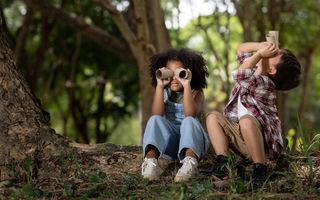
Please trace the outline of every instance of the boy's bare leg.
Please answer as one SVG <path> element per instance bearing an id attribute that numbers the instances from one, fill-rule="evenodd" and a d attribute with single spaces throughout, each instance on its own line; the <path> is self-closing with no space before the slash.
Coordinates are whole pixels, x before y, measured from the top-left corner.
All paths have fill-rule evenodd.
<path id="1" fill-rule="evenodd" d="M 239 120 L 240 129 L 241 133 L 245 142 L 248 152 L 252 159 L 253 163 L 258 163 L 265 164 L 266 161 L 264 148 L 263 137 L 260 130 L 250 118 L 243 118 Z"/>
<path id="2" fill-rule="evenodd" d="M 216 154 L 217 155 L 222 155 L 227 156 L 228 146 L 228 141 L 221 126 L 218 121 L 218 117 L 213 113 L 207 116 L 206 121 L 207 128 L 210 140 Z"/>

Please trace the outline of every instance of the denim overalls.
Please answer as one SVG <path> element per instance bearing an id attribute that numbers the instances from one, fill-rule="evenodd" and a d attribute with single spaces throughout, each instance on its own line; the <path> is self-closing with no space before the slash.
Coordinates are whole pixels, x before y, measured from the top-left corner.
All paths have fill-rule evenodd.
<path id="1" fill-rule="evenodd" d="M 164 91 L 165 112 L 165 116 L 155 115 L 151 116 L 146 126 L 143 139 L 143 156 L 145 156 L 147 146 L 152 145 L 156 147 L 160 153 L 160 157 L 167 159 L 172 160 L 176 159 L 183 160 L 185 156 L 185 149 L 188 148 L 192 149 L 195 154 L 200 158 L 205 154 L 210 143 L 209 139 L 198 119 L 191 117 L 186 117 L 185 119 L 183 105 L 182 103 L 175 103 L 169 100 L 168 96 L 169 92 L 167 88 Z"/>

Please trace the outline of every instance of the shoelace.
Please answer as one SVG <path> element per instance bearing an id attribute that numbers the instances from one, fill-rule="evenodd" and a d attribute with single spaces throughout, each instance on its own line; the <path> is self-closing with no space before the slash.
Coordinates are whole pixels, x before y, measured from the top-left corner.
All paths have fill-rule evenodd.
<path id="1" fill-rule="evenodd" d="M 155 163 L 150 160 L 146 162 L 145 161 L 143 168 L 144 169 L 146 169 L 149 165 L 153 165 L 154 167 L 157 166 Z"/>
<path id="2" fill-rule="evenodd" d="M 181 169 L 179 169 L 185 172 L 190 172 L 190 169 L 192 169 L 192 165 L 193 165 L 197 164 L 191 159 L 189 158 L 185 158 L 187 159 L 183 159 L 183 160 L 179 162 L 182 163 L 183 163 L 183 165 Z"/>

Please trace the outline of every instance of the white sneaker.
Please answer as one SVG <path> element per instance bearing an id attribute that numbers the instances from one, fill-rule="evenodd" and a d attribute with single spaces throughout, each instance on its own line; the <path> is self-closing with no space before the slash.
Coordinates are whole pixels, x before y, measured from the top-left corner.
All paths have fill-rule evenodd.
<path id="1" fill-rule="evenodd" d="M 196 174 L 197 172 L 197 168 L 198 164 L 197 159 L 189 156 L 187 156 L 179 163 L 183 163 L 182 167 L 179 169 L 175 177 L 174 181 L 177 182 L 182 182 L 186 181 Z"/>
<path id="2" fill-rule="evenodd" d="M 160 176 L 163 171 L 159 166 L 158 161 L 157 159 L 153 158 L 145 158 L 141 168 L 142 168 L 142 174 L 143 178 L 150 180 L 148 181 L 158 180 Z"/>

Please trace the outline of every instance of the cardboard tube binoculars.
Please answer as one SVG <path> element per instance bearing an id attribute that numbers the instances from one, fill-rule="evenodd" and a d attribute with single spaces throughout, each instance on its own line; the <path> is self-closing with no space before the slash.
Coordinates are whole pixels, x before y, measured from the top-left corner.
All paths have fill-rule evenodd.
<path id="1" fill-rule="evenodd" d="M 275 44 L 278 49 L 279 47 L 279 31 L 269 31 L 267 35 L 266 36 L 266 40 L 269 42 L 271 42 Z"/>
<path id="2" fill-rule="evenodd" d="M 183 68 L 178 68 L 180 69 L 175 70 L 175 75 L 180 78 L 185 79 L 189 78 L 188 77 L 188 71 L 187 70 Z"/>
<path id="3" fill-rule="evenodd" d="M 180 69 L 175 70 L 175 72 L 174 72 L 171 70 L 164 67 L 159 69 L 156 72 L 156 77 L 160 79 L 166 79 L 174 76 L 174 75 L 180 78 L 187 79 L 188 77 L 188 72 L 187 70 L 183 68 L 178 68 Z"/>
<path id="4" fill-rule="evenodd" d="M 174 76 L 174 72 L 171 70 L 164 67 L 159 69 L 156 71 L 156 77 L 160 79 L 166 79 Z"/>

